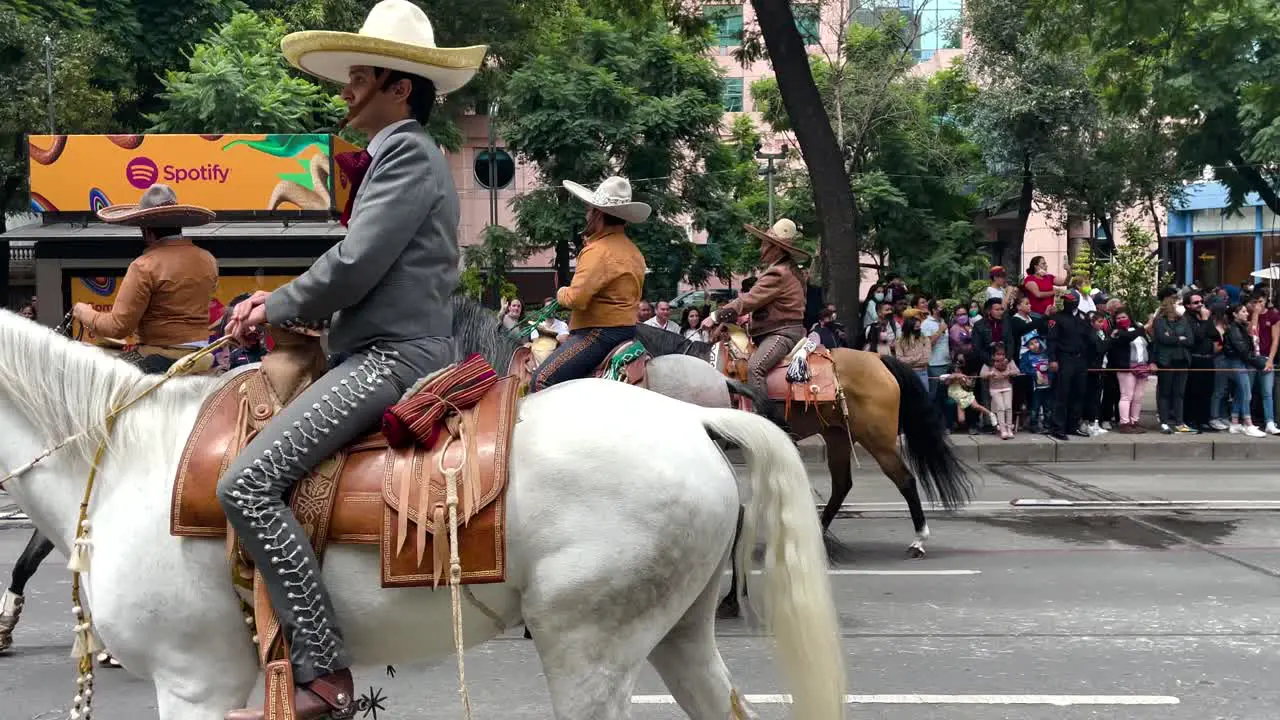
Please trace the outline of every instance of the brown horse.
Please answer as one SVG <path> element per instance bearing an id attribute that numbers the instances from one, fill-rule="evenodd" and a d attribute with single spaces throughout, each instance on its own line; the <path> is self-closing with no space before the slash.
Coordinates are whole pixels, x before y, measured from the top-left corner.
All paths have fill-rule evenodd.
<path id="1" fill-rule="evenodd" d="M 785 409 L 791 432 L 797 440 L 819 435 L 825 440 L 832 493 L 821 514 L 822 527 L 828 530 L 852 488 L 852 442 L 863 446 L 899 490 L 907 504 L 917 536 L 907 550 L 912 557 L 923 557 L 929 532 L 921 500 L 920 487 L 926 499 L 951 511 L 972 499 L 973 488 L 946 435 L 942 420 L 922 383 L 911 369 L 895 358 L 864 351 L 838 348 L 827 351 L 820 348 L 813 359 L 814 368 L 828 355 L 833 366 L 837 393 L 843 393 L 844 403 L 837 398 L 812 402 L 790 401 Z M 637 326 L 637 335 L 651 355 L 684 354 L 703 358 L 718 365 L 730 377 L 740 379 L 746 363 L 735 361 L 727 345 L 685 340 L 677 335 L 645 326 Z M 785 365 L 778 366 L 770 383 L 770 401 L 779 403 L 790 390 L 784 376 Z M 732 383 L 732 392 L 749 397 L 757 410 L 763 403 L 742 383 Z M 751 348 L 740 348 L 744 357 Z"/>

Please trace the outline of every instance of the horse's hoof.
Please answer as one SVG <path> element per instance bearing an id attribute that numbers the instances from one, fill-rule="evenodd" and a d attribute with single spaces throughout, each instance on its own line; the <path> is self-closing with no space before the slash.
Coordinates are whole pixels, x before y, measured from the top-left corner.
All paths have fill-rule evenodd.
<path id="1" fill-rule="evenodd" d="M 926 552 L 923 546 L 913 545 L 908 548 L 907 553 L 908 557 L 912 559 L 921 559 L 926 556 Z"/>
<path id="2" fill-rule="evenodd" d="M 105 668 L 120 668 L 123 666 L 112 656 L 106 652 L 100 652 L 96 658 L 100 667 Z"/>

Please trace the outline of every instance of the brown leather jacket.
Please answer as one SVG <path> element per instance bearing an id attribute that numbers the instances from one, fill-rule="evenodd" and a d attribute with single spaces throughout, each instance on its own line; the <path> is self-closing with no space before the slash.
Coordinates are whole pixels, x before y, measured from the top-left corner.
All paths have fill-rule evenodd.
<path id="1" fill-rule="evenodd" d="M 569 325 L 571 331 L 591 327 L 622 327 L 635 325 L 638 306 L 641 297 L 646 266 L 643 255 L 630 239 L 619 229 L 589 238 L 578 257 L 577 266 L 570 286 L 560 288 L 556 294 L 559 304 L 572 310 Z"/>
<path id="2" fill-rule="evenodd" d="M 775 332 L 782 329 L 796 327 L 803 329 L 803 325 L 806 297 L 806 281 L 801 270 L 791 262 L 774 263 L 762 273 L 750 290 L 718 308 L 716 314 L 718 319 L 726 319 L 745 312 L 751 314 L 750 333 L 753 338 Z"/>
<path id="3" fill-rule="evenodd" d="M 149 247 L 130 264 L 110 312 L 92 311 L 83 322 L 95 336 L 123 339 L 135 333 L 143 345 L 171 346 L 209 339 L 209 305 L 218 281 L 218 264 L 211 254 L 184 238 L 165 240 Z"/>

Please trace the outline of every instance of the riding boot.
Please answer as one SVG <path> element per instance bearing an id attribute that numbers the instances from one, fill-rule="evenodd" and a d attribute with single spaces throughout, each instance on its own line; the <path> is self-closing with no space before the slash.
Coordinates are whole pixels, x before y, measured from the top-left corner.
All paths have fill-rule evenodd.
<path id="1" fill-rule="evenodd" d="M 354 679 L 349 669 L 344 669 L 333 673 L 319 677 L 307 684 L 300 684 L 296 687 L 294 706 L 296 720 L 317 720 L 322 717 L 332 720 L 348 720 L 353 717 L 356 707 L 354 696 Z M 262 707 L 230 711 L 224 715 L 224 720 L 264 720 L 265 712 Z"/>
<path id="2" fill-rule="evenodd" d="M 23 596 L 15 594 L 7 590 L 0 599 L 0 653 L 12 646 L 12 633 L 19 621 L 24 601 Z"/>

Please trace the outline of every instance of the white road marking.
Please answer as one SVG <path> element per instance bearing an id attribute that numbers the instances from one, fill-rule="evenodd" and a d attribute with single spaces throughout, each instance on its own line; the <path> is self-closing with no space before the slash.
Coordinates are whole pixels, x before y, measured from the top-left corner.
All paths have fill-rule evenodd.
<path id="1" fill-rule="evenodd" d="M 982 571 L 978 570 L 962 569 L 914 570 L 879 570 L 829 569 L 826 573 L 830 576 L 967 576 L 980 575 Z M 763 570 L 752 570 L 751 575 L 761 575 Z M 728 575 L 729 571 L 725 570 L 723 574 Z"/>
<path id="2" fill-rule="evenodd" d="M 872 695 L 846 695 L 843 701 L 847 704 L 958 704 L 981 705 L 1047 705 L 1060 706 L 1083 705 L 1174 705 L 1181 704 L 1179 698 L 1170 696 L 1132 695 L 941 695 L 916 694 L 876 694 Z M 791 695 L 784 694 L 744 695 L 749 704 L 791 704 Z M 676 704 L 671 695 L 634 695 L 631 700 L 632 704 Z"/>

